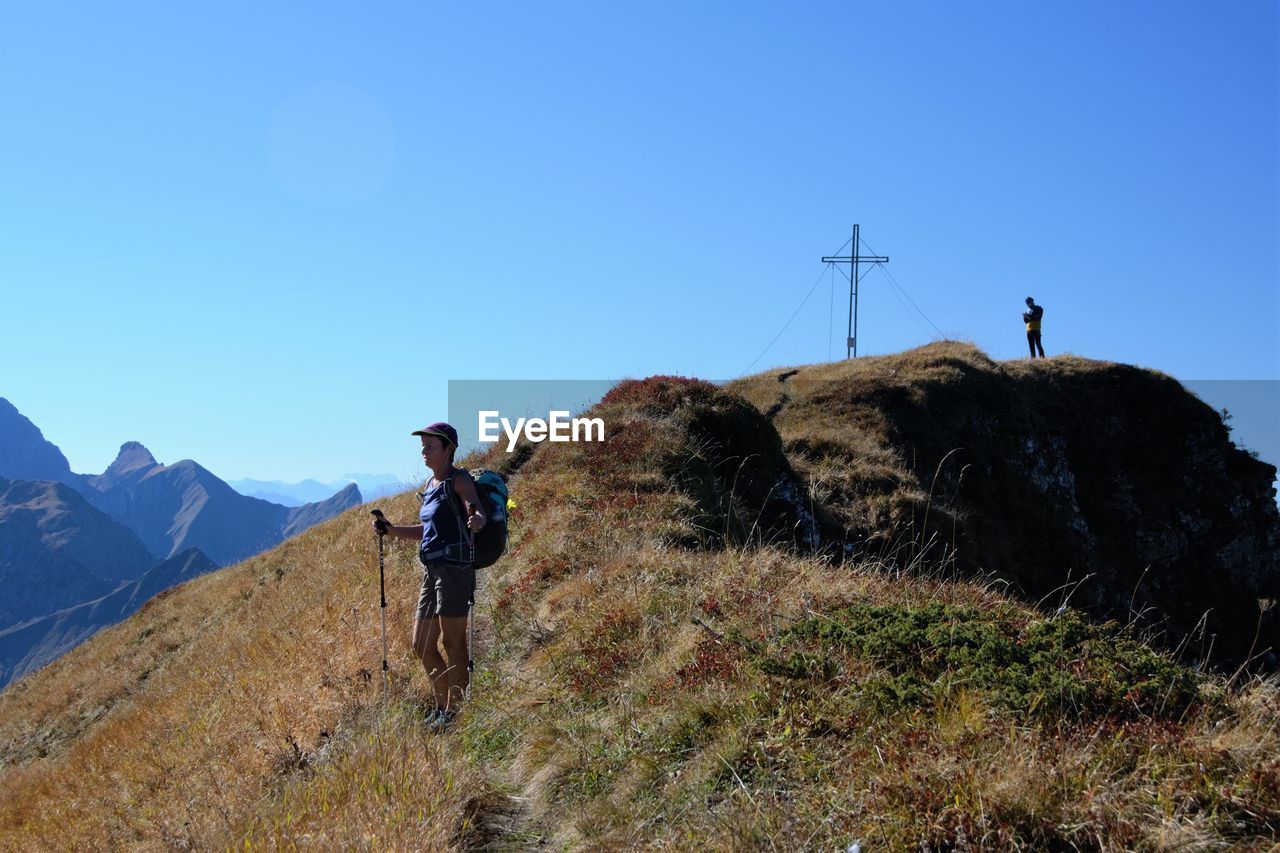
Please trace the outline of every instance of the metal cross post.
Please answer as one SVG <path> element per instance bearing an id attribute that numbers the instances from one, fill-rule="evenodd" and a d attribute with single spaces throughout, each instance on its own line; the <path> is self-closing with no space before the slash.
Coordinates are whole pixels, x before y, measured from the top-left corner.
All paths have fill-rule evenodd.
<path id="1" fill-rule="evenodd" d="M 852 248 L 850 256 L 835 256 L 822 258 L 823 263 L 850 263 L 851 267 L 850 279 L 851 285 L 849 319 L 849 327 L 846 358 L 857 356 L 857 308 L 860 273 L 859 266 L 861 262 L 878 263 L 887 263 L 890 259 L 886 256 L 861 256 L 859 252 L 859 224 L 853 224 Z"/>

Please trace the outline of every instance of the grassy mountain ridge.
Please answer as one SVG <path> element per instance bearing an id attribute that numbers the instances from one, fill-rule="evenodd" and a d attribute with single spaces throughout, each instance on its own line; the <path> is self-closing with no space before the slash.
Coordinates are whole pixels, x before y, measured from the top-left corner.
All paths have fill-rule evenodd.
<path id="1" fill-rule="evenodd" d="M 1048 615 L 985 584 L 957 579 L 927 556 L 893 568 L 853 558 L 835 566 L 813 542 L 841 524 L 840 507 L 823 505 L 766 415 L 704 382 L 656 377 L 620 386 L 593 411 L 610 425 L 604 444 L 546 444 L 473 460 L 511 473 L 517 508 L 509 555 L 482 576 L 477 612 L 479 665 L 471 702 L 458 728 L 442 738 L 425 735 L 413 718 L 428 689 L 406 643 L 418 578 L 414 549 L 401 543 L 387 554 L 392 706 L 381 710 L 376 555 L 365 509 L 353 509 L 258 557 L 169 591 L 130 619 L 0 694 L 0 847 L 332 846 L 389 849 L 686 846 L 724 848 L 844 846 L 1050 848 L 1197 846 L 1274 840 L 1280 825 L 1279 699 L 1271 682 L 1233 683 L 1176 665 L 1121 626 L 1092 623 L 1073 610 Z M 412 518 L 417 502 L 409 492 L 381 504 L 392 519 Z"/>

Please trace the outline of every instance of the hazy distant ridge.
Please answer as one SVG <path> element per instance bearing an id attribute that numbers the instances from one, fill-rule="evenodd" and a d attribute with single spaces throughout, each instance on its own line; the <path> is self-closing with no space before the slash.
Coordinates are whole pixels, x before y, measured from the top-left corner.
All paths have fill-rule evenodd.
<path id="1" fill-rule="evenodd" d="M 327 500 L 354 483 L 366 501 L 405 490 L 412 485 L 387 474 L 375 474 L 357 473 L 343 475 L 341 479 L 325 483 L 310 478 L 294 483 L 275 480 L 268 481 L 249 478 L 225 481 L 240 494 L 292 507 Z"/>

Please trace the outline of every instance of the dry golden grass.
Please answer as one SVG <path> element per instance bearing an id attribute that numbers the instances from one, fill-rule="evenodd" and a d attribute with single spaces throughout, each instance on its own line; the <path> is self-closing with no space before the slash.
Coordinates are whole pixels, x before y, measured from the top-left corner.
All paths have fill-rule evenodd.
<path id="1" fill-rule="evenodd" d="M 477 784 L 476 777 L 443 748 L 440 737 L 423 729 L 420 708 L 401 704 L 381 720 L 370 719 L 332 746 L 332 757 L 323 754 L 309 760 L 315 763 L 283 784 L 267 807 L 261 808 L 243 836 L 248 849 L 275 849 L 308 845 L 319 849 L 440 850 L 481 840 L 487 829 L 475 822 L 476 813 L 484 809 L 484 787 Z"/>
<path id="2" fill-rule="evenodd" d="M 456 777 L 441 773 L 436 744 L 385 732 L 386 722 L 370 712 L 381 704 L 377 556 L 366 510 L 354 509 L 265 554 L 165 593 L 134 616 L 0 694 L 0 737 L 5 762 L 0 784 L 0 847 L 56 849 L 232 845 L 243 836 L 270 839 L 326 838 L 342 844 L 368 837 L 368 846 L 414 848 L 421 844 L 387 815 L 416 814 L 437 829 L 430 847 L 445 845 L 462 828 Z M 425 680 L 406 643 L 418 578 L 414 551 L 400 546 L 388 556 L 388 627 L 396 703 L 413 705 L 425 692 Z M 411 494 L 386 503 L 389 516 L 407 518 L 415 512 Z M 335 813 L 348 816 L 352 824 L 318 827 Z"/>

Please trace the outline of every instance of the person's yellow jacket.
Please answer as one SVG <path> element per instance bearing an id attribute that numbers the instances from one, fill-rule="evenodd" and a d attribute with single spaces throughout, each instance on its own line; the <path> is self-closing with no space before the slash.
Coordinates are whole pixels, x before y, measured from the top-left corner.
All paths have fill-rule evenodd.
<path id="1" fill-rule="evenodd" d="M 1039 331 L 1041 328 L 1041 319 L 1043 315 L 1043 307 L 1036 305 L 1029 311 L 1023 313 L 1023 316 L 1027 331 Z"/>

